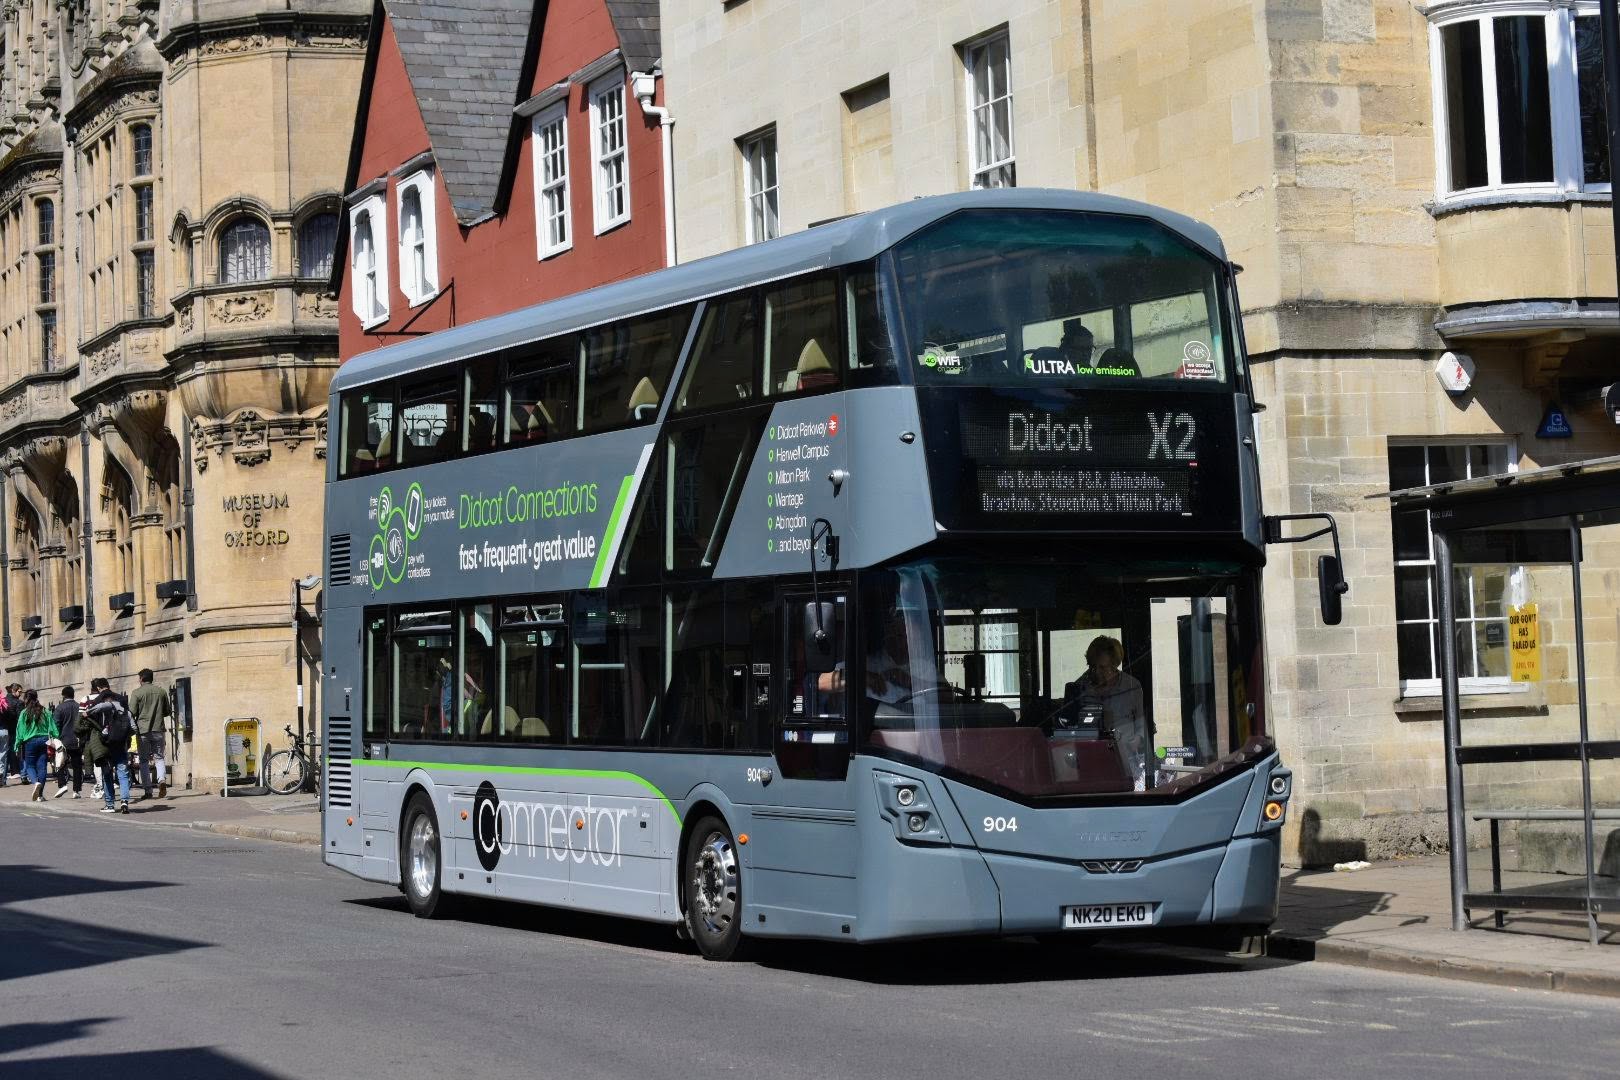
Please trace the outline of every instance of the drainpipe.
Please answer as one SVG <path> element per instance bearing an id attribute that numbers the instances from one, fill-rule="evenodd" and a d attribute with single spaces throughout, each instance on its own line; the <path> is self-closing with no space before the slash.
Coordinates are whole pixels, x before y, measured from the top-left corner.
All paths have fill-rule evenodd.
<path id="1" fill-rule="evenodd" d="M 676 265 L 676 243 L 674 205 L 674 183 L 672 161 L 672 130 L 674 122 L 668 108 L 653 105 L 659 70 L 655 69 L 652 73 L 635 72 L 631 74 L 632 88 L 644 114 L 659 120 L 661 137 L 665 248 L 666 267 Z"/>

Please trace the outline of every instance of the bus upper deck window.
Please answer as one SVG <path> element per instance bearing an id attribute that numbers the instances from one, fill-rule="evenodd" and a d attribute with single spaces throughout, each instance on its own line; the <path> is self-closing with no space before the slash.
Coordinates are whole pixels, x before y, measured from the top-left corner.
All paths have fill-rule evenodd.
<path id="1" fill-rule="evenodd" d="M 691 323 L 692 307 L 686 307 L 600 327 L 587 332 L 581 418 L 583 432 L 652 422 L 656 417 L 673 367 Z"/>
<path id="2" fill-rule="evenodd" d="M 880 279 L 873 269 L 867 268 L 848 273 L 845 279 L 845 298 L 848 334 L 847 351 L 852 385 L 861 386 L 893 384 L 898 381 L 896 355 L 883 301 Z"/>
<path id="3" fill-rule="evenodd" d="M 459 451 L 460 393 L 455 380 L 440 378 L 406 387 L 402 393 L 399 456 L 402 465 L 424 465 L 448 459 Z"/>
<path id="4" fill-rule="evenodd" d="M 465 372 L 465 409 L 461 424 L 463 441 L 461 449 L 465 452 L 475 453 L 494 448 L 498 443 L 501 430 L 498 420 L 499 408 L 499 366 L 494 357 L 481 357 L 470 362 Z"/>
<path id="5" fill-rule="evenodd" d="M 575 416 L 578 381 L 578 338 L 570 336 L 524 347 L 509 358 L 505 404 L 505 445 L 547 442 L 572 435 L 576 431 Z"/>
<path id="6" fill-rule="evenodd" d="M 747 292 L 710 302 L 703 317 L 686 375 L 675 403 L 676 413 L 684 413 L 745 401 L 755 395 L 755 363 L 758 335 L 758 321 L 754 293 Z"/>
<path id="7" fill-rule="evenodd" d="M 342 396 L 340 407 L 343 452 L 340 458 L 340 476 L 345 477 L 375 472 L 391 464 L 393 453 L 393 398 L 391 392 L 373 390 L 368 392 L 353 392 Z"/>
<path id="8" fill-rule="evenodd" d="M 841 384 L 841 351 L 838 332 L 836 279 L 829 275 L 797 281 L 768 292 L 765 298 L 764 328 L 766 341 L 763 382 L 768 394 L 786 394 L 810 390 L 835 388 Z"/>

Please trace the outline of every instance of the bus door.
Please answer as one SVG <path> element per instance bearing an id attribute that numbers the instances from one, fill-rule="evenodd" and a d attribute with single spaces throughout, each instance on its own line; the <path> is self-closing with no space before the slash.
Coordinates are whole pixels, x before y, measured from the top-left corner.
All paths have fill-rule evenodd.
<path id="1" fill-rule="evenodd" d="M 793 780 L 843 780 L 847 774 L 850 750 L 849 691 L 846 684 L 850 624 L 846 591 L 841 587 L 817 590 L 782 590 L 778 607 L 783 616 L 784 676 L 774 751 L 783 778 Z"/>
<path id="2" fill-rule="evenodd" d="M 750 841 L 747 848 L 753 902 L 761 917 L 779 921 L 785 932 L 821 931 L 850 921 L 855 909 L 855 870 L 859 844 L 847 777 L 851 744 L 844 683 L 851 622 L 847 589 L 836 582 L 815 592 L 807 588 L 778 589 L 776 601 L 779 667 L 773 740 L 774 770 L 750 807 Z"/>

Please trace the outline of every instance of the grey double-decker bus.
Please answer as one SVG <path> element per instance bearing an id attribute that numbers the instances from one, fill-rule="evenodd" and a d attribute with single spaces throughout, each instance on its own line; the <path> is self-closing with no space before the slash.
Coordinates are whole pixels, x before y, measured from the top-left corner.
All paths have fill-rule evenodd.
<path id="1" fill-rule="evenodd" d="M 1077 942 L 1136 927 L 1247 928 L 1273 920 L 1290 775 L 1266 731 L 1260 587 L 1267 538 L 1232 266 L 1212 229 L 1138 202 L 1070 192 L 1010 190 L 927 198 L 374 351 L 345 364 L 334 380 L 326 519 L 324 860 L 366 880 L 398 884 L 418 916 L 435 915 L 449 894 L 475 894 L 668 922 L 716 959 L 763 935 L 866 941 L 928 936 L 1049 934 Z"/>

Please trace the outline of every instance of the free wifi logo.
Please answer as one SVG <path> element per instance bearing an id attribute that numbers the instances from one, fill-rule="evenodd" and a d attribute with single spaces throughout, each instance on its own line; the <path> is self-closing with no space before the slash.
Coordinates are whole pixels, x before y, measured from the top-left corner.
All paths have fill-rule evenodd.
<path id="1" fill-rule="evenodd" d="M 407 490 L 404 505 L 396 504 L 390 487 L 384 487 L 378 498 L 377 531 L 369 544 L 368 563 L 369 580 L 375 592 L 388 584 L 397 584 L 404 578 L 408 562 L 410 543 L 418 538 L 422 524 L 423 496 L 420 484 L 412 483 Z"/>

